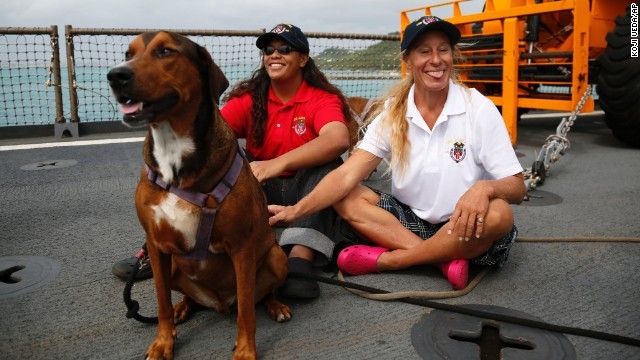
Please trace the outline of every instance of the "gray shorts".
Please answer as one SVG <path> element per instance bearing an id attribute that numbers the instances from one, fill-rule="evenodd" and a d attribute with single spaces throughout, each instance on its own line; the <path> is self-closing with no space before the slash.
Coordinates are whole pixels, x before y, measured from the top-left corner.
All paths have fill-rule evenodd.
<path id="1" fill-rule="evenodd" d="M 330 261 L 334 252 L 334 227 L 337 215 L 333 209 L 329 207 L 314 214 L 298 220 L 286 228 L 276 229 L 279 244 L 288 252 L 293 245 L 302 245 L 314 250 L 316 254 L 323 255 L 314 257 L 314 265 L 323 266 Z M 269 204 L 288 205 L 294 205 L 314 189 L 317 184 L 330 172 L 342 164 L 343 160 L 339 157 L 329 163 L 317 167 L 300 170 L 293 177 L 280 177 L 267 180 L 263 186 Z"/>
<path id="2" fill-rule="evenodd" d="M 394 215 L 401 223 L 406 228 L 422 239 L 427 239 L 433 236 L 446 222 L 436 224 L 432 224 L 420 218 L 412 211 L 410 207 L 400 202 L 391 195 L 372 189 L 375 192 L 380 195 L 380 200 L 376 205 Z M 493 266 L 502 267 L 506 261 L 510 250 L 514 243 L 518 233 L 515 224 L 508 234 L 494 242 L 487 252 L 470 260 L 473 264 L 484 266 Z M 346 226 L 342 231 L 345 238 L 352 242 L 362 242 L 362 240 L 352 229 L 349 234 Z"/>

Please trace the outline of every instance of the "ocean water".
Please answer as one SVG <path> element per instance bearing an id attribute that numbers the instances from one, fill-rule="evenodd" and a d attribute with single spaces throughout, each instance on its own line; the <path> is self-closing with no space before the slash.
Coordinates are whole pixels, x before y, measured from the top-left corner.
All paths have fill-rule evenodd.
<path id="1" fill-rule="evenodd" d="M 0 126 L 27 125 L 50 124 L 54 123 L 56 114 L 55 105 L 55 96 L 54 87 L 47 86 L 48 76 L 48 69 L 40 67 L 32 68 L 18 68 L 0 69 Z"/>
<path id="2" fill-rule="evenodd" d="M 55 98 L 55 87 L 47 85 L 53 81 L 48 68 L 40 67 L 18 68 L 0 69 L 0 127 L 10 126 L 41 125 L 54 124 L 56 119 Z M 78 114 L 80 122 L 119 121 L 121 116 L 109 89 L 106 76 L 110 66 L 76 67 L 76 88 L 78 100 Z M 325 73 L 332 83 L 339 87 L 346 96 L 355 96 L 373 98 L 381 96 L 388 86 L 397 81 L 397 73 L 393 72 L 341 71 L 332 70 Z M 239 80 L 249 77 L 254 69 L 254 65 L 221 66 L 232 86 Z M 63 115 L 67 122 L 71 120 L 71 109 L 69 91 L 68 68 L 61 68 L 61 85 L 63 104 Z"/>

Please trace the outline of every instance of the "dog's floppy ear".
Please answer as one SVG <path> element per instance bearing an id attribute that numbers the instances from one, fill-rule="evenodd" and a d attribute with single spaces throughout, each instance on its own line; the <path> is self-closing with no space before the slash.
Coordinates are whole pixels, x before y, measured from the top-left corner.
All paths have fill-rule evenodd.
<path id="1" fill-rule="evenodd" d="M 228 80 L 220 68 L 216 65 L 211 56 L 205 47 L 198 45 L 198 54 L 202 62 L 203 70 L 203 74 L 207 74 L 211 95 L 217 104 L 219 104 L 219 98 L 229 86 L 229 82 Z"/>

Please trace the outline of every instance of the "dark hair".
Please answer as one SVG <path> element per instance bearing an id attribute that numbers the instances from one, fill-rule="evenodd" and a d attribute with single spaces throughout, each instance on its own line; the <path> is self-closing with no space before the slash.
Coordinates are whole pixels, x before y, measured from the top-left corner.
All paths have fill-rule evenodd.
<path id="1" fill-rule="evenodd" d="M 249 79 L 242 80 L 235 85 L 225 98 L 225 102 L 233 98 L 249 93 L 253 101 L 251 110 L 252 124 L 251 133 L 255 146 L 262 146 L 264 141 L 264 136 L 268 114 L 267 111 L 268 97 L 270 85 L 270 78 L 263 63 L 259 69 L 255 70 Z M 342 111 L 347 123 L 353 120 L 347 98 L 343 94 L 337 87 L 330 83 L 326 77 L 315 64 L 311 57 L 302 69 L 303 78 L 310 86 L 321 89 L 337 96 L 340 100 L 343 107 Z"/>

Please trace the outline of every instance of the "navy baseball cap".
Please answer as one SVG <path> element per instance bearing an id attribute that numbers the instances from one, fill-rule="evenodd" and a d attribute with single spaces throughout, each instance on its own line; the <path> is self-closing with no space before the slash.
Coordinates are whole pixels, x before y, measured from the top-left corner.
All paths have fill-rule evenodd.
<path id="1" fill-rule="evenodd" d="M 439 30 L 445 33 L 449 38 L 451 42 L 451 45 L 455 45 L 461 39 L 461 34 L 458 28 L 449 22 L 434 16 L 426 15 L 428 16 L 423 16 L 415 20 L 405 28 L 403 38 L 401 44 L 401 51 L 406 50 L 417 36 L 428 30 Z"/>
<path id="2" fill-rule="evenodd" d="M 289 24 L 278 24 L 268 32 L 259 36 L 256 42 L 256 45 L 260 50 L 267 46 L 268 42 L 274 38 L 281 38 L 291 46 L 298 51 L 307 54 L 309 53 L 309 44 L 307 39 L 303 32 L 296 26 Z"/>

